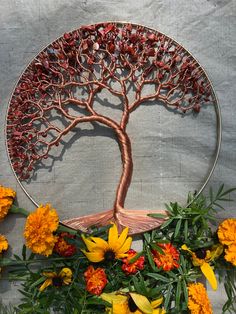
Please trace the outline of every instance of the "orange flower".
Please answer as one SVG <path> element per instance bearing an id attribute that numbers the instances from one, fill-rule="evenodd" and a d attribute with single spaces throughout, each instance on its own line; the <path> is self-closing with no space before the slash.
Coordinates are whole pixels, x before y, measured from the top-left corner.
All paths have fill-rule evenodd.
<path id="1" fill-rule="evenodd" d="M 130 260 L 134 258 L 137 254 L 137 253 L 135 250 L 131 249 L 126 253 L 129 255 L 125 258 L 121 260 L 123 261 L 122 270 L 127 274 L 133 274 L 137 273 L 138 270 L 143 270 L 144 266 L 145 258 L 144 256 L 140 256 L 134 263 L 130 263 Z"/>
<path id="2" fill-rule="evenodd" d="M 70 234 L 67 232 L 63 232 L 59 234 L 58 239 L 55 245 L 53 250 L 58 254 L 61 256 L 65 257 L 69 257 L 75 254 L 76 252 L 76 246 L 67 242 L 66 239 L 71 239 L 75 238 L 75 236 Z"/>
<path id="3" fill-rule="evenodd" d="M 211 304 L 208 297 L 205 287 L 200 283 L 193 283 L 195 284 L 190 284 L 188 287 L 188 307 L 191 313 L 192 314 L 211 314 L 213 313 Z"/>
<path id="4" fill-rule="evenodd" d="M 0 185 L 0 221 L 3 220 L 8 213 L 8 212 L 11 207 L 13 202 L 16 195 L 16 192 L 13 190 L 9 188 L 6 188 Z"/>
<path id="5" fill-rule="evenodd" d="M 227 261 L 234 265 L 235 267 L 236 265 L 236 244 L 231 244 L 233 245 L 229 245 L 227 249 L 225 250 L 225 254 L 226 253 L 224 257 L 226 261 Z"/>
<path id="6" fill-rule="evenodd" d="M 40 205 L 40 207 L 36 209 L 36 211 L 30 214 L 27 218 L 25 227 L 24 236 L 26 240 L 26 244 L 28 248 L 30 248 L 33 252 L 37 254 L 41 254 L 47 256 L 51 255 L 55 244 L 57 241 L 57 237 L 53 233 L 58 229 L 59 219 L 57 213 L 55 209 L 51 209 L 51 204 L 47 204 L 44 206 Z"/>
<path id="7" fill-rule="evenodd" d="M 163 253 L 164 254 L 159 253 L 158 251 L 153 249 L 152 251 L 153 257 L 153 259 L 157 267 L 160 268 L 162 267 L 164 271 L 169 271 L 173 269 L 174 268 L 178 268 L 179 266 L 178 262 L 179 258 L 179 253 L 177 249 L 170 243 L 157 243 L 158 246 L 162 249 Z"/>
<path id="8" fill-rule="evenodd" d="M 84 275 L 86 283 L 86 290 L 92 294 L 96 295 L 100 295 L 102 292 L 108 281 L 106 276 L 105 271 L 103 268 L 100 268 L 94 269 L 94 267 L 90 265 L 84 273 Z"/>
<path id="9" fill-rule="evenodd" d="M 4 250 L 5 252 L 8 248 L 8 242 L 5 236 L 4 236 L 0 234 L 0 255 Z"/>
<path id="10" fill-rule="evenodd" d="M 236 218 L 230 218 L 232 219 L 227 219 L 225 220 L 219 225 L 218 230 L 218 237 L 221 244 L 227 245 L 236 244 Z"/>

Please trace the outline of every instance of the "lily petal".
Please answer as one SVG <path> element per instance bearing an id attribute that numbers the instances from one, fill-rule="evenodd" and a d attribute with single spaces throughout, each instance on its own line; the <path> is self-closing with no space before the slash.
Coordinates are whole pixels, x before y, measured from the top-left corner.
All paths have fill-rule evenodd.
<path id="1" fill-rule="evenodd" d="M 82 238 L 88 250 L 90 251 L 94 250 L 97 246 L 96 243 L 95 243 L 90 239 L 92 238 L 87 238 L 83 235 L 82 234 Z"/>
<path id="2" fill-rule="evenodd" d="M 221 244 L 216 244 L 218 245 L 214 245 L 211 250 L 211 253 L 210 260 L 214 260 L 218 258 L 219 258 L 219 256 L 223 253 L 224 249 L 223 245 Z"/>
<path id="3" fill-rule="evenodd" d="M 115 292 L 111 293 L 102 293 L 100 296 L 103 300 L 108 302 L 112 304 L 113 303 L 122 303 L 127 301 L 127 296 L 119 294 L 118 294 Z"/>
<path id="4" fill-rule="evenodd" d="M 51 278 L 49 279 L 50 278 L 46 279 L 44 283 L 39 287 L 39 291 L 41 292 L 45 290 L 48 286 L 52 285 L 52 279 Z"/>
<path id="5" fill-rule="evenodd" d="M 121 233 L 118 239 L 119 247 L 119 248 L 122 247 L 127 238 L 129 229 L 127 226 Z"/>
<path id="6" fill-rule="evenodd" d="M 214 272 L 212 268 L 209 264 L 205 262 L 206 263 L 202 263 L 204 264 L 200 266 L 202 272 L 206 278 L 209 282 L 213 290 L 217 290 L 217 282 Z"/>
<path id="7" fill-rule="evenodd" d="M 91 237 L 91 239 L 96 245 L 96 246 L 93 250 L 101 249 L 106 250 L 110 247 L 109 246 L 107 242 L 101 238 L 97 237 Z"/>
<path id="8" fill-rule="evenodd" d="M 158 308 L 160 309 L 155 309 L 152 314 L 166 314 L 166 311 L 164 309 Z"/>
<path id="9" fill-rule="evenodd" d="M 132 243 L 132 238 L 130 237 L 128 237 L 125 241 L 122 247 L 121 246 L 117 253 L 117 255 L 123 254 L 127 252 L 130 248 Z"/>
<path id="10" fill-rule="evenodd" d="M 66 268 L 66 267 L 62 269 L 59 274 L 59 277 L 67 279 L 72 277 L 72 272 L 70 268 Z"/>
<path id="11" fill-rule="evenodd" d="M 186 246 L 188 245 L 184 244 L 181 246 L 181 249 L 187 251 L 193 256 L 195 254 Z"/>
<path id="12" fill-rule="evenodd" d="M 151 306 L 153 307 L 154 310 L 156 308 L 163 303 L 163 297 L 160 298 L 155 300 L 151 302 Z"/>
<path id="13" fill-rule="evenodd" d="M 92 262 L 99 262 L 103 260 L 104 260 L 104 252 L 101 250 L 96 250 L 96 252 L 86 252 L 85 250 L 81 250 L 88 259 L 89 260 Z"/>
<path id="14" fill-rule="evenodd" d="M 130 293 L 130 295 L 134 302 L 141 311 L 146 314 L 151 314 L 153 313 L 153 309 L 150 302 L 149 301 L 145 296 L 135 293 Z"/>
<path id="15" fill-rule="evenodd" d="M 113 249 L 116 249 L 118 245 L 118 231 L 117 226 L 113 223 L 112 227 L 110 227 L 108 235 L 108 242 L 109 246 Z"/>
<path id="16" fill-rule="evenodd" d="M 62 269 L 59 274 L 60 277 L 71 277 L 72 276 L 72 272 L 70 268 L 65 267 L 63 268 Z"/>
<path id="17" fill-rule="evenodd" d="M 120 294 L 116 294 L 118 293 L 116 292 L 112 293 L 102 293 L 101 296 L 102 299 L 108 302 L 112 305 L 112 308 L 108 308 L 106 309 L 107 313 L 112 314 L 125 314 L 130 313 L 128 306 L 128 297 Z M 137 311 L 134 313 L 138 313 Z"/>

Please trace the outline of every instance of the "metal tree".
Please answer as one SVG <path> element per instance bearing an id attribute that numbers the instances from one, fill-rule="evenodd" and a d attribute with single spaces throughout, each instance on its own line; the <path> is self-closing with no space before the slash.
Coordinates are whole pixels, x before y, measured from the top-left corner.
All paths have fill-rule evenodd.
<path id="1" fill-rule="evenodd" d="M 133 165 L 130 139 L 126 131 L 130 115 L 135 110 L 143 103 L 152 100 L 157 100 L 162 102 L 164 106 L 173 108 L 182 113 L 191 110 L 199 112 L 202 105 L 214 101 L 213 93 L 209 82 L 203 70 L 193 57 L 181 46 L 171 39 L 160 33 L 142 26 L 122 23 L 102 23 L 97 25 L 86 26 L 65 35 L 51 44 L 38 55 L 27 68 L 20 79 L 14 92 L 9 107 L 7 122 L 7 138 L 9 154 L 14 171 L 21 180 L 29 178 L 31 172 L 40 161 L 47 157 L 52 147 L 57 146 L 63 137 L 81 123 L 97 123 L 110 128 L 115 132 L 120 149 L 123 168 L 117 190 L 113 209 L 97 214 L 80 217 L 65 221 L 67 225 L 81 230 L 95 224 L 104 225 L 114 220 L 120 229 L 128 225 L 131 233 L 136 233 L 149 230 L 160 225 L 163 220 L 147 217 L 148 210 L 127 210 L 124 205 L 127 192 L 131 181 Z M 122 101 L 122 114 L 119 120 L 101 114 L 94 109 L 95 98 L 104 89 Z M 60 127 L 51 119 L 52 115 L 64 118 L 66 122 L 64 128 Z M 80 110 L 76 111 L 70 112 L 71 105 Z"/>

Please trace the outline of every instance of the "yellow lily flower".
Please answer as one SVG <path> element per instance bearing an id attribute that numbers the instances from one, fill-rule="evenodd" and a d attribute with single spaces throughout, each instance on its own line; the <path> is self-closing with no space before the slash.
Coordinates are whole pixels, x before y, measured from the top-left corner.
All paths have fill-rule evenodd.
<path id="1" fill-rule="evenodd" d="M 127 253 L 130 248 L 132 242 L 132 238 L 128 237 L 128 228 L 125 228 L 119 236 L 117 226 L 113 223 L 112 226 L 109 230 L 108 237 L 108 241 L 103 240 L 102 238 L 96 237 L 90 237 L 86 238 L 86 237 L 82 235 L 82 238 L 86 246 L 88 251 L 82 250 L 86 257 L 92 262 L 100 262 L 104 260 L 107 261 L 112 261 L 116 259 L 120 259 L 126 257 Z"/>
<path id="2" fill-rule="evenodd" d="M 72 272 L 70 268 L 63 268 L 58 274 L 55 272 L 43 272 L 43 276 L 44 276 L 47 278 L 44 283 L 40 286 L 39 291 L 41 291 L 41 292 L 47 288 L 48 286 L 52 285 L 56 287 L 59 287 L 63 285 L 68 285 L 71 283 L 72 279 Z"/>
<path id="3" fill-rule="evenodd" d="M 195 252 L 191 251 L 185 244 L 181 246 L 182 250 L 185 250 L 189 252 L 192 257 L 192 261 L 194 266 L 199 266 L 202 272 L 206 278 L 209 282 L 213 290 L 217 290 L 217 280 L 216 278 L 213 270 L 209 263 L 213 260 L 217 258 L 222 254 L 223 250 L 223 246 L 219 244 L 220 245 L 217 245 L 213 246 L 211 250 L 199 250 Z"/>
<path id="4" fill-rule="evenodd" d="M 112 304 L 112 308 L 107 308 L 108 313 L 117 314 L 164 314 L 167 312 L 163 309 L 157 307 L 163 303 L 163 299 L 162 297 L 158 299 L 151 302 L 144 296 L 136 293 L 132 293 L 124 294 L 118 292 L 115 292 L 111 293 L 105 293 L 101 294 L 101 298 L 106 301 Z"/>

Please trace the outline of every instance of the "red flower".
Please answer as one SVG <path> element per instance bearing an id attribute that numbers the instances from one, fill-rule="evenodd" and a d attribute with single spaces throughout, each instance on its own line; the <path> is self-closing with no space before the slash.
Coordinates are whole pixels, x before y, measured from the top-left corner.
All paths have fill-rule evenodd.
<path id="1" fill-rule="evenodd" d="M 76 250 L 76 246 L 72 244 L 70 244 L 65 240 L 67 239 L 71 239 L 75 238 L 75 236 L 70 234 L 66 232 L 62 232 L 64 233 L 60 233 L 58 237 L 58 241 L 56 243 L 54 247 L 54 252 L 55 252 L 61 256 L 65 257 L 69 257 L 75 254 L 77 249 Z"/>
<path id="2" fill-rule="evenodd" d="M 96 295 L 100 295 L 102 292 L 108 281 L 107 280 L 106 274 L 104 269 L 102 268 L 100 268 L 94 269 L 94 267 L 90 265 L 84 273 L 84 275 L 86 283 L 86 290 L 92 294 Z"/>
<path id="3" fill-rule="evenodd" d="M 153 259 L 157 267 L 160 268 L 162 267 L 164 271 L 169 271 L 173 269 L 174 268 L 178 268 L 179 266 L 178 262 L 179 258 L 179 253 L 177 249 L 170 243 L 157 243 L 158 246 L 162 249 L 163 253 L 164 254 L 159 253 L 158 251 L 153 249 L 152 251 L 153 257 Z"/>
<path id="4" fill-rule="evenodd" d="M 138 270 L 142 270 L 144 268 L 144 264 L 145 260 L 144 256 L 140 256 L 134 263 L 130 263 L 130 260 L 134 258 L 137 254 L 137 253 L 135 250 L 131 249 L 127 252 L 128 256 L 126 258 L 122 259 L 123 263 L 122 268 L 123 271 L 128 274 L 135 274 Z"/>

